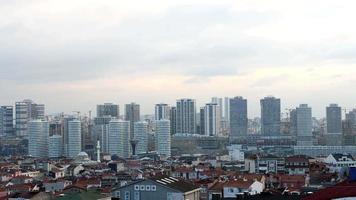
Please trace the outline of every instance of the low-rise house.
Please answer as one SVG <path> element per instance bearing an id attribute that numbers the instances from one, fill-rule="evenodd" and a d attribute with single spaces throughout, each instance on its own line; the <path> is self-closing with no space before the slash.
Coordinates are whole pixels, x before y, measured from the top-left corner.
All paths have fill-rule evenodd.
<path id="1" fill-rule="evenodd" d="M 57 179 L 65 177 L 65 171 L 64 169 L 60 169 L 53 167 L 55 168 L 53 168 L 48 172 L 50 177 L 55 178 L 53 179 Z"/>
<path id="2" fill-rule="evenodd" d="M 198 178 L 198 174 L 193 168 L 185 167 L 179 167 L 175 169 L 171 172 L 171 176 L 175 178 L 180 178 L 188 180 L 193 180 Z"/>
<path id="3" fill-rule="evenodd" d="M 208 190 L 208 198 L 209 200 L 222 199 L 230 199 L 235 198 L 240 195 L 242 196 L 245 195 L 254 195 L 259 194 L 263 191 L 265 187 L 264 184 L 256 180 L 240 179 L 232 179 L 230 180 L 220 180 L 215 182 Z"/>
<path id="4" fill-rule="evenodd" d="M 341 172 L 343 169 L 356 166 L 356 160 L 349 154 L 343 153 L 345 154 L 335 153 L 334 154 L 330 154 L 324 161 L 331 172 Z"/>
<path id="5" fill-rule="evenodd" d="M 309 157 L 302 155 L 296 155 L 294 156 L 286 157 L 285 160 L 285 169 L 287 174 L 294 175 L 304 175 L 308 173 L 309 173 Z"/>
<path id="6" fill-rule="evenodd" d="M 67 187 L 71 185 L 72 185 L 72 181 L 70 181 L 62 179 L 63 180 L 56 180 L 44 181 L 43 186 L 44 184 L 45 192 L 52 192 L 50 193 L 57 192 L 61 192 Z"/>
<path id="7" fill-rule="evenodd" d="M 165 177 L 159 177 L 142 180 L 132 183 L 122 187 L 117 188 L 112 191 L 112 196 L 125 200 L 128 199 L 135 199 L 146 200 L 161 199 L 176 200 L 174 199 L 185 200 L 200 200 L 200 188 L 190 183 L 171 177 L 163 176 Z"/>
<path id="8" fill-rule="evenodd" d="M 81 165 L 77 165 L 73 164 L 74 165 L 69 165 L 71 166 L 67 167 L 67 172 L 66 172 L 68 176 L 76 176 L 81 173 L 84 169 L 85 168 Z"/>

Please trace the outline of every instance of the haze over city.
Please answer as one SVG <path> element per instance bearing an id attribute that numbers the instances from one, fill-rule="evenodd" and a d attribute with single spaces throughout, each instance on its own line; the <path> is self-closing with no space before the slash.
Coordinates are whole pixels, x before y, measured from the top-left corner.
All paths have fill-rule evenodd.
<path id="1" fill-rule="evenodd" d="M 101 102 L 114 102 L 122 105 L 133 101 L 139 103 L 143 114 L 153 114 L 153 104 L 161 102 L 174 104 L 176 99 L 187 97 L 196 99 L 198 105 L 204 105 L 213 96 L 244 96 L 248 101 L 249 117 L 260 116 L 259 100 L 268 94 L 281 98 L 282 109 L 295 107 L 301 103 L 308 103 L 313 109 L 313 116 L 325 117 L 325 107 L 330 103 L 337 103 L 347 109 L 355 107 L 356 93 L 355 94 L 356 70 L 355 62 L 356 29 L 354 25 L 356 1 L 327 1 L 323 0 L 307 1 L 260 0 L 238 1 L 165 1 L 92 1 L 84 0 L 38 1 L 6 0 L 1 2 L 0 11 L 0 91 L 0 104 L 4 105 L 29 98 L 46 105 L 46 113 L 51 113 L 95 110 L 95 105 Z"/>

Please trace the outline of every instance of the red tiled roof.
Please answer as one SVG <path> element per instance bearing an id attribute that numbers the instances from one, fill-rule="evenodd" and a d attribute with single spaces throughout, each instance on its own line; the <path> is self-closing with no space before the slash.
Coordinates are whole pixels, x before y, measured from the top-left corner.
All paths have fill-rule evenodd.
<path id="1" fill-rule="evenodd" d="M 338 184 L 334 186 L 323 189 L 316 192 L 314 194 L 307 197 L 303 198 L 303 200 L 316 200 L 314 199 L 322 200 L 326 200 L 338 198 L 351 197 L 355 197 L 356 195 L 356 182 L 353 182 L 345 181 L 343 182 Z"/>

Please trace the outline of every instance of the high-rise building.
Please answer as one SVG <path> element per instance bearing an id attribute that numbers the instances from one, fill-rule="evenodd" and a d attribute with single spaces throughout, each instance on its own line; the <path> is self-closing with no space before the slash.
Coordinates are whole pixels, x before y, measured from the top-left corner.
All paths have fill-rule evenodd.
<path id="1" fill-rule="evenodd" d="M 264 97 L 266 98 L 260 100 L 261 108 L 261 131 L 262 135 L 267 136 L 278 136 L 280 135 L 281 115 L 281 104 L 280 99 L 278 99 L 274 97 Z"/>
<path id="2" fill-rule="evenodd" d="M 134 123 L 140 121 L 140 105 L 135 103 L 130 103 L 132 104 L 126 104 L 125 107 L 125 120 L 130 122 L 130 139 L 134 138 L 133 137 L 134 127 Z"/>
<path id="3" fill-rule="evenodd" d="M 171 134 L 174 135 L 176 132 L 176 107 L 171 107 L 170 112 L 170 121 L 171 125 L 170 123 L 171 130 Z"/>
<path id="4" fill-rule="evenodd" d="M 39 119 L 35 119 L 37 120 L 32 120 L 28 122 L 28 134 L 29 138 L 28 145 L 28 151 L 29 155 L 34 156 L 32 157 L 44 158 L 48 157 L 48 147 L 49 129 L 49 125 L 48 121 L 44 121 Z"/>
<path id="5" fill-rule="evenodd" d="M 161 104 L 156 104 L 155 107 L 155 120 L 168 119 L 170 119 L 170 106 L 169 108 L 168 104 L 160 103 Z"/>
<path id="6" fill-rule="evenodd" d="M 341 107 L 340 107 L 336 104 L 330 104 L 326 109 L 326 113 L 327 129 L 325 137 L 326 143 L 326 145 L 331 146 L 338 146 L 342 145 L 342 116 Z"/>
<path id="7" fill-rule="evenodd" d="M 37 104 L 35 103 L 31 100 L 23 100 L 23 101 L 15 103 L 15 107 L 16 127 L 16 135 L 19 136 L 27 136 L 27 125 L 30 120 L 37 119 L 44 119 L 44 111 L 45 109 L 43 104 Z"/>
<path id="8" fill-rule="evenodd" d="M 195 100 L 191 99 L 179 99 L 181 100 L 177 100 L 176 107 L 176 132 L 178 133 L 191 134 L 196 134 L 196 105 Z"/>
<path id="9" fill-rule="evenodd" d="M 148 123 L 145 121 L 134 122 L 134 140 L 138 141 L 137 142 L 136 147 L 136 154 L 145 153 L 148 151 Z"/>
<path id="10" fill-rule="evenodd" d="M 216 103 L 219 107 L 219 116 L 218 116 L 220 119 L 221 121 L 223 118 L 223 110 L 224 112 L 223 107 L 223 99 L 221 98 L 216 97 L 212 97 L 211 102 L 212 103 Z"/>
<path id="11" fill-rule="evenodd" d="M 311 146 L 313 145 L 312 130 L 312 109 L 306 104 L 301 104 L 300 106 L 296 108 L 295 113 L 296 111 L 296 125 L 297 141 L 297 145 L 302 146 Z"/>
<path id="12" fill-rule="evenodd" d="M 170 125 L 170 121 L 168 120 L 163 120 L 165 119 L 156 121 L 156 150 L 158 154 L 159 155 L 164 158 L 167 158 L 171 156 L 171 142 Z"/>
<path id="13" fill-rule="evenodd" d="M 77 156 L 82 150 L 82 143 L 81 136 L 82 138 L 81 131 L 81 121 L 75 119 L 68 122 L 68 140 L 67 149 L 68 157 L 73 158 Z"/>
<path id="14" fill-rule="evenodd" d="M 297 110 L 295 109 L 291 109 L 290 112 L 290 118 L 289 122 L 290 120 L 289 127 L 289 134 L 292 136 L 297 136 Z"/>
<path id="15" fill-rule="evenodd" d="M 130 132 L 130 122 L 116 119 L 112 119 L 109 124 L 109 135 L 108 133 L 109 142 L 108 140 L 109 146 L 109 154 L 114 155 L 116 155 L 124 158 L 128 158 L 130 155 L 130 136 L 129 138 Z"/>
<path id="16" fill-rule="evenodd" d="M 119 118 L 120 116 L 119 109 L 119 105 L 111 103 L 103 103 L 105 104 L 97 105 L 97 117 L 109 116 Z"/>
<path id="17" fill-rule="evenodd" d="M 63 140 L 61 135 L 53 135 L 49 137 L 48 144 L 48 157 L 51 158 L 58 158 L 62 156 L 63 144 Z"/>
<path id="18" fill-rule="evenodd" d="M 247 136 L 248 123 L 247 108 L 247 100 L 241 97 L 235 97 L 230 99 L 229 103 L 230 111 L 229 117 L 230 125 L 230 137 L 235 138 L 237 138 L 243 136 Z"/>
<path id="19" fill-rule="evenodd" d="M 9 136 L 14 134 L 13 123 L 13 107 L 11 106 L 1 106 L 0 109 L 0 135 L 5 136 Z"/>
<path id="20" fill-rule="evenodd" d="M 205 135 L 205 120 L 206 122 L 205 117 L 205 107 L 201 107 L 200 109 L 200 113 L 199 115 L 200 119 L 200 123 L 199 130 L 200 128 L 199 133 L 201 135 Z"/>
<path id="21" fill-rule="evenodd" d="M 225 121 L 229 122 L 230 118 L 230 99 L 229 97 L 225 97 L 224 100 L 224 112 L 223 116 L 225 120 Z"/>
<path id="22" fill-rule="evenodd" d="M 340 107 L 336 104 L 331 104 L 326 108 L 327 128 L 327 133 L 336 134 L 342 133 L 342 116 L 341 107 Z"/>
<path id="23" fill-rule="evenodd" d="M 220 106 L 216 103 L 210 103 L 206 104 L 204 110 L 204 114 L 205 125 L 204 127 L 205 129 L 204 134 L 208 136 L 215 136 L 220 135 L 220 125 L 221 121 L 220 114 Z"/>
<path id="24" fill-rule="evenodd" d="M 353 128 L 353 129 L 356 128 L 355 125 L 356 127 L 356 109 L 354 109 L 350 111 L 346 114 L 345 118 L 346 116 L 346 119 L 350 124 Z"/>
<path id="25" fill-rule="evenodd" d="M 95 117 L 94 120 L 94 129 L 95 139 L 100 141 L 100 147 L 101 152 L 105 153 L 109 153 L 109 136 L 108 138 L 109 130 L 109 122 L 114 118 L 110 116 L 104 116 L 100 117 Z"/>
<path id="26" fill-rule="evenodd" d="M 63 133 L 62 137 L 63 141 L 63 155 L 66 157 L 68 157 L 68 152 L 69 136 L 69 122 L 73 120 L 76 120 L 76 117 L 72 116 L 65 116 L 63 119 Z"/>

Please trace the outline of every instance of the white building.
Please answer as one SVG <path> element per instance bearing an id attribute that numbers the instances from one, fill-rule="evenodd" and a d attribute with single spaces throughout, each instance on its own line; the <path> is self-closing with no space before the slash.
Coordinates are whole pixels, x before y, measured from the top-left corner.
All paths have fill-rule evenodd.
<path id="1" fill-rule="evenodd" d="M 235 161 L 244 162 L 245 160 L 244 151 L 242 151 L 242 145 L 238 145 L 234 144 L 235 145 L 228 146 L 227 149 L 229 152 L 229 154 L 231 161 Z"/>
<path id="2" fill-rule="evenodd" d="M 32 120 L 39 119 L 44 119 L 44 112 L 45 108 L 43 104 L 37 104 L 35 103 L 31 100 L 23 100 L 23 101 L 15 103 L 15 110 L 16 124 L 15 122 L 16 134 L 18 136 L 27 136 L 28 132 L 28 122 Z"/>
<path id="3" fill-rule="evenodd" d="M 33 120 L 28 123 L 28 130 L 29 142 L 28 149 L 29 155 L 33 156 L 34 157 L 42 157 L 40 158 L 48 157 L 48 147 L 49 129 L 49 125 L 48 121 L 39 120 L 39 119 L 37 120 Z"/>
<path id="4" fill-rule="evenodd" d="M 170 157 L 171 155 L 171 143 L 170 124 L 170 120 L 159 120 L 157 121 L 156 122 L 156 150 L 158 154 L 159 155 L 165 157 Z"/>
<path id="5" fill-rule="evenodd" d="M 223 99 L 221 98 L 216 97 L 212 97 L 211 101 L 212 103 L 216 103 L 219 107 L 218 106 L 219 112 L 219 118 L 222 119 L 223 119 Z"/>
<path id="6" fill-rule="evenodd" d="M 62 156 L 64 154 L 62 153 L 63 147 L 63 143 L 62 136 L 58 135 L 54 135 L 49 137 L 48 148 L 48 157 L 51 158 L 57 158 Z"/>
<path id="7" fill-rule="evenodd" d="M 82 147 L 81 138 L 81 123 L 79 120 L 75 119 L 68 122 L 68 143 L 67 147 L 68 157 L 73 158 L 77 156 L 81 151 Z"/>
<path id="8" fill-rule="evenodd" d="M 138 141 L 138 142 L 136 146 L 136 154 L 145 153 L 148 151 L 148 123 L 145 121 L 142 121 L 134 123 L 134 139 Z"/>
<path id="9" fill-rule="evenodd" d="M 331 172 L 339 172 L 343 170 L 343 168 L 354 167 L 356 167 L 356 162 L 354 158 L 349 154 L 332 153 L 334 154 L 330 154 L 327 158 L 326 157 L 324 162 L 326 163 Z"/>
<path id="10" fill-rule="evenodd" d="M 220 126 L 221 122 L 220 113 L 220 106 L 216 103 L 209 103 L 205 105 L 204 112 L 205 118 L 204 116 L 205 124 L 205 132 L 204 130 L 205 135 L 210 136 L 216 136 L 220 134 Z"/>
<path id="11" fill-rule="evenodd" d="M 113 155 L 117 155 L 121 157 L 128 158 L 130 155 L 130 121 L 126 121 L 115 119 L 114 119 L 110 121 L 109 126 L 108 142 L 109 146 L 109 154 Z"/>

